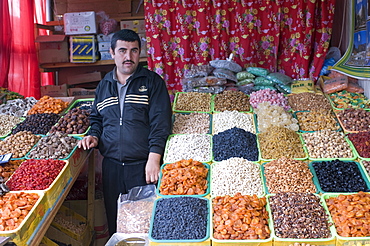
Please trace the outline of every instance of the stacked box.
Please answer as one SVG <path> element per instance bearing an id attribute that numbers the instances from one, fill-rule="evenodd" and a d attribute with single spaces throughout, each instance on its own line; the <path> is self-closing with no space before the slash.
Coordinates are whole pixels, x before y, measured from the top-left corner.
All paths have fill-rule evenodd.
<path id="1" fill-rule="evenodd" d="M 83 36 L 70 36 L 70 62 L 73 63 L 93 63 L 97 61 L 98 56 L 97 54 L 96 39 L 94 35 L 87 35 Z"/>

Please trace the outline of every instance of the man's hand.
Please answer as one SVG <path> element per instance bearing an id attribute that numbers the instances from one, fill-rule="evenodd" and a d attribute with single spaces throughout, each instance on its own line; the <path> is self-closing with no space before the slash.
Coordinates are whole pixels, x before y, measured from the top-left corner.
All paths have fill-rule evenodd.
<path id="1" fill-rule="evenodd" d="M 83 139 L 78 142 L 78 147 L 81 148 L 81 147 L 85 150 L 98 146 L 98 138 L 95 136 L 94 136 L 88 135 L 90 136 L 85 136 Z"/>
<path id="2" fill-rule="evenodd" d="M 158 179 L 159 179 L 160 165 L 161 155 L 156 153 L 151 153 L 153 152 L 149 153 L 148 162 L 147 160 L 145 171 L 146 176 L 146 180 L 147 184 L 153 183 L 157 183 Z"/>

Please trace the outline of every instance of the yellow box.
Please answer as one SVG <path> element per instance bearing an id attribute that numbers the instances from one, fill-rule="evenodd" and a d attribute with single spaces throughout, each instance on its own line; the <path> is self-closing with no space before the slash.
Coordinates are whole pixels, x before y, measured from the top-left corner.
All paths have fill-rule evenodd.
<path id="1" fill-rule="evenodd" d="M 370 237 L 353 237 L 348 240 L 348 238 L 342 237 L 337 235 L 337 237 L 336 246 L 361 246 L 370 245 Z"/>
<path id="2" fill-rule="evenodd" d="M 58 246 L 58 244 L 54 242 L 50 239 L 45 236 L 42 238 L 42 240 L 40 246 Z"/>
<path id="3" fill-rule="evenodd" d="M 70 165 L 70 169 L 71 175 L 73 178 L 75 175 L 79 175 L 80 171 L 81 171 L 82 167 L 85 163 L 90 152 L 90 150 L 84 150 L 81 148 L 79 148 L 77 147 L 72 154 L 68 160 Z"/>
<path id="4" fill-rule="evenodd" d="M 8 231 L 0 231 L 0 236 L 7 237 L 11 238 L 11 242 L 15 243 L 17 245 L 28 245 L 28 240 L 32 237 L 34 232 L 36 231 L 39 224 L 43 218 L 47 210 L 47 202 L 45 197 L 44 192 L 34 191 L 10 191 L 10 193 L 31 193 L 38 194 L 39 198 L 25 218 L 17 229 Z"/>
<path id="5" fill-rule="evenodd" d="M 86 218 L 72 210 L 62 205 L 57 213 L 55 218 L 59 217 L 72 223 L 76 225 L 80 225 L 84 224 L 85 225 L 85 229 L 84 230 L 81 234 L 77 234 L 72 230 L 71 230 L 64 225 L 59 224 L 55 219 L 53 220 L 52 225 L 53 226 L 67 235 L 72 238 L 78 241 L 86 241 L 86 237 L 87 238 L 91 237 L 90 229 L 88 224 Z"/>
<path id="6" fill-rule="evenodd" d="M 208 239 L 202 242 L 193 242 L 175 243 L 167 243 L 155 242 L 149 241 L 149 245 L 154 246 L 206 246 L 215 245 L 210 241 L 212 240 Z"/>
<path id="7" fill-rule="evenodd" d="M 70 163 L 69 165 L 68 161 L 64 161 L 65 163 L 64 167 L 63 168 L 55 179 L 52 183 L 48 188 L 44 190 L 45 192 L 46 199 L 48 203 L 48 208 L 53 208 L 55 204 L 59 199 L 59 198 L 62 194 L 64 189 L 72 180 L 70 168 Z"/>

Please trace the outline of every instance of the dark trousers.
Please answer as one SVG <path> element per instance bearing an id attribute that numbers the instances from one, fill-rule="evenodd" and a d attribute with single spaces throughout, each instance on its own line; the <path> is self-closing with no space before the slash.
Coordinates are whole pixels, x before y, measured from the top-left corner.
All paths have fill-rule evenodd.
<path id="1" fill-rule="evenodd" d="M 146 185 L 145 170 L 146 163 L 131 165 L 125 165 L 119 164 L 105 157 L 102 164 L 102 176 L 104 199 L 107 217 L 109 231 L 110 237 L 116 232 L 117 224 L 117 210 L 118 208 L 117 203 L 120 193 L 127 194 L 130 189 L 137 186 L 141 186 Z"/>

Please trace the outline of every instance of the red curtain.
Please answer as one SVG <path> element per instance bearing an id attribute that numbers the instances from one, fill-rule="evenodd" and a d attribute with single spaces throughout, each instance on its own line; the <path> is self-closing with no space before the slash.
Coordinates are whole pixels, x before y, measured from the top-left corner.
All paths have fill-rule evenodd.
<path id="1" fill-rule="evenodd" d="M 0 86 L 7 88 L 12 91 L 16 92 L 27 97 L 32 96 L 36 98 L 40 98 L 40 75 L 35 44 L 34 26 L 35 14 L 35 4 L 44 0 L 31 1 L 27 0 L 2 0 L 0 3 L 0 8 L 2 24 L 0 28 L 0 63 L 1 69 L 0 82 Z"/>
<path id="2" fill-rule="evenodd" d="M 231 1 L 215 0 L 176 0 L 172 1 L 158 0 L 146 0 L 145 5 L 145 11 L 148 46 L 148 64 L 149 68 L 161 75 L 167 83 L 168 89 L 173 92 L 181 91 L 181 80 L 184 70 L 189 68 L 191 64 L 201 65 L 206 64 L 211 60 L 228 58 L 230 53 L 234 53 L 234 61 L 243 67 L 254 66 L 266 68 L 273 72 L 277 71 L 288 75 L 294 78 L 311 78 L 316 80 L 319 74 L 328 49 L 333 19 L 335 0 L 235 0 Z"/>

